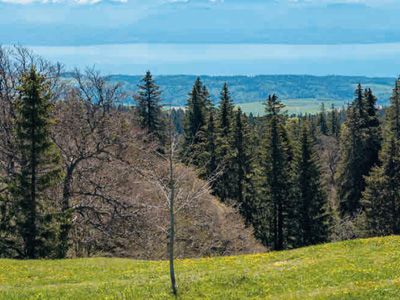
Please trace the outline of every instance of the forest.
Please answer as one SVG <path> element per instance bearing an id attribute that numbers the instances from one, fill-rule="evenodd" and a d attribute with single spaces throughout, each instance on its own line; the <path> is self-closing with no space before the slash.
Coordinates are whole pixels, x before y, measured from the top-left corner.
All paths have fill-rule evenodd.
<path id="1" fill-rule="evenodd" d="M 354 92 L 354 98 L 343 108 L 321 106 L 320 114 L 288 115 L 278 95 L 265 91 L 265 115 L 261 117 L 245 114 L 235 106 L 227 83 L 222 85 L 217 105 L 212 101 L 207 86 L 198 77 L 188 93 L 185 109 L 177 109 L 162 102 L 163 94 L 149 70 L 135 90 L 127 91 L 119 83 L 111 82 L 94 69 L 75 70 L 68 81 L 62 80 L 63 68 L 61 64 L 52 64 L 21 47 L 1 47 L 0 55 L 0 257 L 24 259 L 105 256 L 157 259 L 227 255 L 289 249 L 330 242 L 400 233 L 400 79 L 393 83 L 393 93 L 388 107 L 380 108 L 373 90 L 359 84 Z M 128 96 L 135 101 L 134 107 L 123 104 Z"/>

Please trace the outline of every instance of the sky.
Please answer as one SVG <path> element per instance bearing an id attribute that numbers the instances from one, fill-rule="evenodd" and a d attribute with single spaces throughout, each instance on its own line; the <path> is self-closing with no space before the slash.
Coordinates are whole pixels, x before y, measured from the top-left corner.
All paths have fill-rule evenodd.
<path id="1" fill-rule="evenodd" d="M 2 44 L 19 43 L 23 44 L 55 46 L 134 43 L 227 43 L 310 44 L 371 43 L 400 42 L 400 33 L 397 29 L 400 25 L 400 0 L 394 0 L 0 0 L 0 40 Z"/>
<path id="2" fill-rule="evenodd" d="M 62 61 L 69 69 L 74 67 L 95 66 L 106 73 L 141 74 L 150 68 L 157 74 L 195 74 L 228 75 L 285 74 L 397 76 L 400 71 L 400 0 L 0 0 L 0 44 L 6 45 L 17 44 L 30 47 L 37 53 L 53 61 Z"/>

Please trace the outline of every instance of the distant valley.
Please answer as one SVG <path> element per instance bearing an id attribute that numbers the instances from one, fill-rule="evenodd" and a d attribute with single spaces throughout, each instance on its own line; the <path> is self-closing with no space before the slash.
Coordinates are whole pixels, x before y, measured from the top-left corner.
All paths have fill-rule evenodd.
<path id="1" fill-rule="evenodd" d="M 214 104 L 218 102 L 220 90 L 224 82 L 228 83 L 234 102 L 240 105 L 246 113 L 263 114 L 263 108 L 262 103 L 269 94 L 277 94 L 287 106 L 289 113 L 301 113 L 318 111 L 323 102 L 327 108 L 333 104 L 338 107 L 352 101 L 356 85 L 360 83 L 365 87 L 371 88 L 378 99 L 378 105 L 386 105 L 390 97 L 395 80 L 395 78 L 377 78 L 350 76 L 324 76 L 294 75 L 261 75 L 259 76 L 201 76 L 202 81 L 209 89 Z M 167 75 L 155 77 L 163 92 L 162 97 L 165 104 L 171 104 L 175 106 L 184 106 L 196 77 L 191 75 Z M 133 104 L 132 95 L 137 89 L 137 84 L 141 81 L 141 76 L 118 75 L 111 75 L 106 78 L 112 82 L 120 82 L 127 93 L 127 104 Z"/>

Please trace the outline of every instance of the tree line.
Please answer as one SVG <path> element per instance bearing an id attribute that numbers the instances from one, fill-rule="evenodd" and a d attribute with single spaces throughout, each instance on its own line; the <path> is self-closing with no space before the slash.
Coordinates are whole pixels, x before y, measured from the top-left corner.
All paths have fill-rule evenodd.
<path id="1" fill-rule="evenodd" d="M 183 139 L 181 153 L 182 161 L 198 170 L 199 177 L 210 180 L 213 192 L 221 201 L 237 208 L 246 221 L 247 226 L 252 226 L 257 239 L 270 249 L 279 250 L 321 243 L 332 240 L 381 235 L 399 234 L 400 198 L 397 184 L 399 173 L 399 122 L 400 81 L 396 82 L 389 107 L 380 111 L 377 107 L 377 100 L 371 89 L 357 85 L 353 101 L 338 111 L 333 105 L 328 112 L 323 103 L 319 114 L 288 116 L 284 105 L 276 95 L 270 95 L 265 102 L 265 117 L 248 116 L 236 109 L 227 84 L 223 84 L 218 105 L 213 104 L 206 86 L 197 78 L 189 95 L 185 109 L 180 112 L 181 120 L 176 122 L 177 128 L 182 128 Z M 156 103 L 161 107 L 159 98 Z M 154 86 L 154 80 L 148 78 Z"/>
<path id="2" fill-rule="evenodd" d="M 180 162 L 179 134 L 169 125 L 180 118 L 178 113 L 165 111 L 159 104 L 161 94 L 158 87 L 151 83 L 151 73 L 146 74 L 137 90 L 128 95 L 119 84 L 109 82 L 94 69 L 74 70 L 67 79 L 62 76 L 63 66 L 45 61 L 23 47 L 0 47 L 0 257 L 25 259 L 99 256 L 131 257 L 141 259 L 164 259 L 168 257 L 194 257 L 208 255 L 225 255 L 258 251 L 262 249 L 234 209 L 218 203 L 210 193 L 209 182 L 199 179 L 194 171 Z M 137 102 L 135 108 L 125 105 L 124 100 L 134 94 Z"/>
<path id="3" fill-rule="evenodd" d="M 173 250 L 175 223 L 167 225 L 168 213 L 188 228 L 186 238 L 178 237 L 181 242 L 193 245 L 190 217 L 207 215 L 204 201 L 209 189 L 223 204 L 238 210 L 247 228 L 240 229 L 239 240 L 246 231 L 252 231 L 256 239 L 269 249 L 280 250 L 357 237 L 398 234 L 400 229 L 398 177 L 400 160 L 400 80 L 396 82 L 389 108 L 378 110 L 373 90 L 357 85 L 354 100 L 342 109 L 321 107 L 321 113 L 288 116 L 277 95 L 269 95 L 265 102 L 265 115 L 261 117 L 245 114 L 235 106 L 227 83 L 222 86 L 219 103 L 215 106 L 206 87 L 198 77 L 189 93 L 185 109 L 163 108 L 162 93 L 151 73 L 147 72 L 135 93 L 136 106 L 128 107 L 122 101 L 126 98 L 117 85 L 108 84 L 95 70 L 75 71 L 72 85 L 60 80 L 61 67 L 47 63 L 25 49 L 15 48 L 13 61 L 5 50 L 0 51 L 0 98 L 1 102 L 0 139 L 1 180 L 0 185 L 0 251 L 2 257 L 31 258 L 54 257 L 83 256 L 101 252 L 120 253 L 142 241 L 151 246 L 145 233 L 156 225 L 147 219 L 151 210 L 160 209 L 155 215 L 166 227 L 159 233 Z M 229 245 L 221 237 L 203 253 L 224 253 Z M 207 222 L 196 229 L 205 233 L 213 227 Z M 202 181 L 196 178 L 185 165 L 191 167 Z M 184 211 L 184 219 L 177 216 L 176 211 Z M 154 199 L 154 204 L 143 203 L 145 199 Z"/>

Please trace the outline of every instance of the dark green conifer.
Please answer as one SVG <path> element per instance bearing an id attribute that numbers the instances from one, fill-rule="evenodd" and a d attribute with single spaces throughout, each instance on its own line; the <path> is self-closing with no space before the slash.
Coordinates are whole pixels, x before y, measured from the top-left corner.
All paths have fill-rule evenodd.
<path id="1" fill-rule="evenodd" d="M 47 192 L 61 179 L 60 156 L 50 137 L 51 115 L 52 105 L 50 101 L 51 97 L 50 87 L 45 78 L 33 68 L 28 72 L 22 75 L 17 106 L 16 127 L 19 167 L 14 181 L 11 188 L 11 192 L 17 208 L 16 213 L 17 234 L 21 236 L 23 241 L 22 250 L 23 257 L 32 259 L 43 257 L 51 257 L 55 255 L 57 231 L 56 204 L 55 199 L 48 198 Z"/>
<path id="2" fill-rule="evenodd" d="M 375 98 L 370 91 L 365 93 L 360 85 L 358 85 L 355 94 L 355 99 L 348 109 L 347 114 L 347 119 L 343 126 L 341 137 L 340 154 L 341 158 L 338 165 L 338 172 L 337 177 L 338 181 L 338 193 L 340 204 L 340 209 L 343 216 L 348 215 L 353 216 L 361 210 L 360 200 L 365 187 L 365 178 L 377 162 L 378 153 L 380 148 L 379 123 L 376 119 L 376 115 L 374 106 Z"/>
<path id="3" fill-rule="evenodd" d="M 239 207 L 239 209 L 247 224 L 251 224 L 256 207 L 256 198 L 254 182 L 254 174 L 251 149 L 252 151 L 252 142 L 250 138 L 250 134 L 246 116 L 242 114 L 240 107 L 236 113 L 236 117 L 234 139 L 234 147 L 235 155 L 233 159 L 234 181 L 235 182 L 234 186 L 233 197 L 236 201 Z"/>
<path id="4" fill-rule="evenodd" d="M 391 98 L 391 105 L 387 112 L 383 146 L 380 155 L 380 164 L 374 168 L 366 180 L 366 189 L 363 195 L 362 203 L 367 217 L 367 229 L 371 235 L 383 235 L 400 234 L 400 134 L 400 128 L 399 124 L 400 116 L 400 78 L 397 82 Z"/>
<path id="5" fill-rule="evenodd" d="M 319 125 L 320 133 L 324 135 L 327 135 L 328 131 L 328 127 L 327 123 L 326 116 L 325 104 L 323 102 L 321 105 L 321 110 L 319 114 Z"/>
<path id="6" fill-rule="evenodd" d="M 338 137 L 340 132 L 340 128 L 339 119 L 338 110 L 336 109 L 334 104 L 332 104 L 330 114 L 330 134 L 335 137 Z"/>
<path id="7" fill-rule="evenodd" d="M 233 188 L 232 160 L 234 156 L 233 141 L 234 110 L 234 108 L 228 87 L 229 86 L 225 83 L 221 92 L 220 103 L 218 110 L 217 141 L 217 163 L 220 170 L 219 175 L 215 183 L 215 188 L 214 188 L 216 195 L 220 197 L 221 201 L 225 201 L 232 198 L 234 195 Z"/>
<path id="8" fill-rule="evenodd" d="M 328 232 L 327 223 L 328 221 L 326 212 L 327 204 L 327 199 L 321 183 L 321 173 L 317 156 L 313 148 L 314 143 L 310 133 L 309 123 L 305 122 L 302 126 L 301 136 L 300 134 L 299 144 L 295 158 L 294 167 L 295 203 L 294 212 L 294 220 L 293 224 L 297 229 L 294 236 L 296 246 L 306 246 L 321 243 L 327 240 Z"/>
<path id="9" fill-rule="evenodd" d="M 142 128 L 146 130 L 148 134 L 153 135 L 159 139 L 163 144 L 165 132 L 165 123 L 163 119 L 161 100 L 161 92 L 159 86 L 156 84 L 150 71 L 147 71 L 141 82 L 138 86 L 139 90 L 135 98 L 137 105 L 137 109 L 139 117 L 140 124 Z"/>
<path id="10" fill-rule="evenodd" d="M 260 196 L 255 223 L 257 237 L 267 246 L 275 250 L 281 250 L 290 246 L 290 220 L 292 205 L 291 180 L 290 164 L 292 153 L 290 143 L 289 145 L 285 125 L 285 119 L 281 112 L 284 106 L 274 94 L 268 98 L 266 105 L 267 119 L 267 130 L 265 138 L 265 153 L 263 157 L 264 172 L 262 178 L 264 185 L 262 196 Z"/>
<path id="11" fill-rule="evenodd" d="M 217 175 L 217 152 L 216 137 L 216 133 L 214 117 L 214 112 L 210 110 L 209 117 L 207 128 L 207 143 L 206 150 L 205 169 L 203 175 L 203 177 L 211 179 Z M 212 179 L 212 185 L 214 185 L 214 181 Z"/>
<path id="12" fill-rule="evenodd" d="M 189 95 L 184 124 L 184 139 L 185 137 L 183 154 L 185 162 L 198 167 L 204 167 L 204 153 L 206 152 L 207 142 L 207 112 L 206 103 L 203 92 L 203 85 L 199 77 L 197 78 L 193 86 L 192 91 Z"/>

